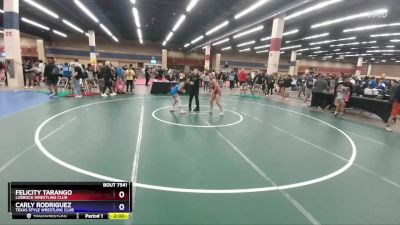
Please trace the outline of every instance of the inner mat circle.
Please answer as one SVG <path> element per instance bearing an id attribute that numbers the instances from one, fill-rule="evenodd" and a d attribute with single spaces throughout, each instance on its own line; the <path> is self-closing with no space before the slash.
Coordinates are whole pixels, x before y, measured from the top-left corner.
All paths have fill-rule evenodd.
<path id="1" fill-rule="evenodd" d="M 243 121 L 243 116 L 240 114 L 234 111 L 226 109 L 224 109 L 224 115 L 220 116 L 218 112 L 219 111 L 214 111 L 213 114 L 195 113 L 188 113 L 181 115 L 177 115 L 175 116 L 183 117 L 187 117 L 202 116 L 202 118 L 206 118 L 210 116 L 217 116 L 221 118 L 222 119 L 227 116 L 227 112 L 228 112 L 236 116 L 237 120 L 233 122 L 222 124 L 216 124 L 218 125 L 212 124 L 206 125 L 186 124 L 169 121 L 165 119 L 160 118 L 157 114 L 158 114 L 163 111 L 168 111 L 169 114 L 174 114 L 173 112 L 169 112 L 170 106 L 165 106 L 167 107 L 162 107 L 157 109 L 152 112 L 152 117 L 157 120 L 164 123 L 183 127 L 204 128 L 209 128 L 224 127 L 233 126 Z M 174 113 L 178 113 L 180 112 L 176 112 Z M 206 107 L 210 107 L 206 106 L 204 107 Z"/>

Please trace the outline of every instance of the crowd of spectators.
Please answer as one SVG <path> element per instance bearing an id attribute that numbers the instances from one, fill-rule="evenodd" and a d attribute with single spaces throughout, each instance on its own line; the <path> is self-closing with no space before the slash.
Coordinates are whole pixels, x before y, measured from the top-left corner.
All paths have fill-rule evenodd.
<path id="1" fill-rule="evenodd" d="M 296 92 L 297 97 L 302 99 L 307 106 L 313 95 L 324 93 L 335 95 L 335 116 L 342 116 L 347 103 L 352 96 L 362 96 L 391 101 L 398 104 L 398 81 L 383 77 L 356 76 L 352 74 L 326 74 L 314 72 L 292 76 L 285 74 L 267 74 L 262 71 L 256 71 L 246 72 L 243 68 L 238 71 L 221 72 L 192 70 L 186 73 L 181 70 L 171 69 L 164 70 L 156 67 L 135 68 L 131 65 L 115 66 L 108 61 L 94 65 L 88 64 L 87 66 L 80 64 L 78 60 L 60 65 L 56 65 L 53 60 L 49 59 L 47 64 L 41 61 L 33 61 L 28 59 L 23 63 L 24 83 L 26 89 L 40 86 L 42 81 L 47 85 L 50 91 L 50 97 L 56 97 L 58 82 L 61 76 L 68 79 L 68 88 L 72 90 L 75 97 L 81 98 L 85 80 L 90 79 L 98 85 L 101 96 L 114 96 L 120 93 L 134 92 L 135 80 L 139 77 L 145 78 L 147 87 L 152 77 L 154 82 L 185 82 L 194 76 L 199 77 L 199 87 L 206 91 L 210 91 L 211 80 L 215 80 L 221 88 L 228 87 L 232 90 L 240 87 L 240 93 L 254 95 L 256 87 L 259 93 L 263 93 L 267 96 L 272 95 L 279 95 L 284 99 L 289 100 L 291 92 Z M 0 64 L 0 81 L 7 81 L 6 70 L 6 65 Z M 400 106 L 396 104 L 393 108 L 400 110 Z M 392 116 L 397 117 L 396 111 Z"/>

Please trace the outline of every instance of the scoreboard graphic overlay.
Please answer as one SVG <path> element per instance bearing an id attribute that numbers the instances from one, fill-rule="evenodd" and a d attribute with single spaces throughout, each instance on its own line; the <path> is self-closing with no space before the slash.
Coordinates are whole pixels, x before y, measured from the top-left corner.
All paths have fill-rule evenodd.
<path id="1" fill-rule="evenodd" d="M 8 185 L 8 209 L 13 219 L 99 219 L 122 220 L 128 219 L 129 215 L 132 211 L 132 186 L 130 182 L 48 182 L 44 183 L 38 182 L 10 182 Z"/>

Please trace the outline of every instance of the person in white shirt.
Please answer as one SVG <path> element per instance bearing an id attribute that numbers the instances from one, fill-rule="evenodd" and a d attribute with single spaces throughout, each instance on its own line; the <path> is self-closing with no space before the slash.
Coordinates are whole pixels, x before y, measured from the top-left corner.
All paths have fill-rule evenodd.
<path id="1" fill-rule="evenodd" d="M 33 69 L 33 70 L 35 77 L 34 85 L 36 86 L 40 86 L 41 76 L 42 72 L 39 67 L 39 63 L 37 61 L 35 64 L 34 62 Z"/>
<path id="2" fill-rule="evenodd" d="M 216 75 L 214 71 L 212 71 L 209 76 L 210 80 L 210 81 L 215 78 L 216 78 Z"/>
<path id="3" fill-rule="evenodd" d="M 42 60 L 39 60 L 39 64 L 40 76 L 40 80 L 38 81 L 40 85 L 41 80 L 42 82 L 44 78 L 44 69 L 46 65 L 44 64 Z"/>
<path id="4" fill-rule="evenodd" d="M 204 75 L 204 80 L 203 78 L 204 84 L 204 90 L 209 90 L 210 78 L 209 74 L 208 73 L 207 71 Z"/>
<path id="5" fill-rule="evenodd" d="M 179 75 L 180 82 L 181 81 L 183 81 L 185 77 L 185 75 L 182 71 Z"/>
<path id="6" fill-rule="evenodd" d="M 252 71 L 251 74 L 251 80 L 254 80 L 254 78 L 256 75 L 255 71 Z"/>

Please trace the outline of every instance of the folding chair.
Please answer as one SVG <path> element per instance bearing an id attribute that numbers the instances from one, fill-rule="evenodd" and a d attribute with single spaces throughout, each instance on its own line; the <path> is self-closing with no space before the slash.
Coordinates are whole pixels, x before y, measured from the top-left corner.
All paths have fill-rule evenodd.
<path id="1" fill-rule="evenodd" d="M 62 77 L 58 79 L 57 87 L 59 90 L 60 88 L 62 92 L 66 92 L 64 91 L 67 89 L 69 82 L 69 81 L 67 77 Z"/>
<path id="2" fill-rule="evenodd" d="M 240 87 L 240 94 L 247 95 L 249 90 L 249 84 L 247 83 L 242 83 Z"/>
<path id="3" fill-rule="evenodd" d="M 99 86 L 93 78 L 86 78 L 85 81 L 85 94 L 89 94 L 90 95 L 94 94 L 98 94 L 100 93 L 100 89 Z M 94 88 L 94 92 L 93 90 Z"/>
<path id="4" fill-rule="evenodd" d="M 257 96 L 260 96 L 260 93 L 262 93 L 262 88 L 261 84 L 254 84 L 252 89 L 251 91 L 254 96 L 256 91 L 257 92 Z"/>

